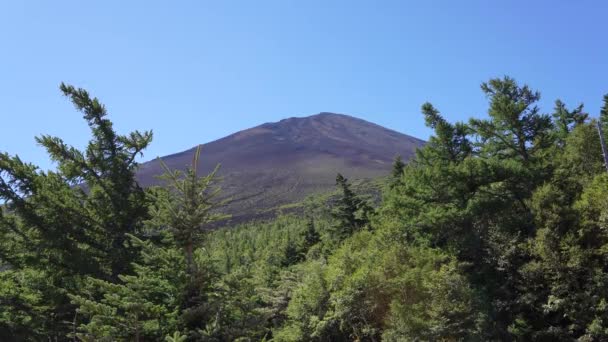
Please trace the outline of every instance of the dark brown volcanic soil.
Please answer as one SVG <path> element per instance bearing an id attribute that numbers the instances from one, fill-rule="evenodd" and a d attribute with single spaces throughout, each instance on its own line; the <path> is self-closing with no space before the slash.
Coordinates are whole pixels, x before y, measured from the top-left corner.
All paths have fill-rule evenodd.
<path id="1" fill-rule="evenodd" d="M 374 178 L 387 175 L 390 171 L 393 159 L 398 154 L 405 160 L 411 158 L 424 141 L 348 115 L 328 113 L 322 113 L 308 117 L 285 119 L 275 123 L 268 123 L 230 135 L 202 146 L 199 169 L 203 172 L 210 172 L 216 164 L 221 163 L 220 174 L 223 178 L 222 187 L 225 194 L 236 199 L 227 209 L 233 216 L 235 222 L 262 216 L 270 210 L 282 205 L 299 201 L 313 193 L 331 190 L 334 185 L 336 173 L 340 172 L 350 179 Z M 137 178 L 143 186 L 160 184 L 156 176 L 162 173 L 159 161 L 155 160 L 141 165 Z M 161 158 L 170 168 L 183 169 L 191 163 L 195 148 Z"/>

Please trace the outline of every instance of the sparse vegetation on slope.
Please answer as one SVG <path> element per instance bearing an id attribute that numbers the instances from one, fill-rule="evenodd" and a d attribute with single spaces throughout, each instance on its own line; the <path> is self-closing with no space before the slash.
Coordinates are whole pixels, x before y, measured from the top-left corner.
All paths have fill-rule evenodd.
<path id="1" fill-rule="evenodd" d="M 245 130 L 215 141 L 202 145 L 200 167 L 201 172 L 210 172 L 218 164 L 222 164 L 219 173 L 223 180 L 222 185 L 224 197 L 232 199 L 224 210 L 232 216 L 230 222 L 234 224 L 254 219 L 269 219 L 277 213 L 274 209 L 289 203 L 298 203 L 310 195 L 323 193 L 332 188 L 337 173 L 341 172 L 348 178 L 369 181 L 389 174 L 393 157 L 400 154 L 406 161 L 413 156 L 417 147 L 423 146 L 423 141 L 350 116 L 330 113 L 321 113 L 310 117 L 286 119 L 276 123 L 269 123 Z M 145 186 L 160 183 L 157 178 L 163 171 L 157 160 L 142 164 L 138 173 L 139 183 Z M 183 169 L 189 165 L 194 149 L 161 158 L 173 169 Z"/>

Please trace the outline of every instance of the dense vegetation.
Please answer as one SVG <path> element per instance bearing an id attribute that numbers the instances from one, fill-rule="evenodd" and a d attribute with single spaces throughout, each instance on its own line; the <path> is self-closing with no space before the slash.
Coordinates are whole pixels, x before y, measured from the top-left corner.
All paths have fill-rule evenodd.
<path id="1" fill-rule="evenodd" d="M 536 105 L 541 94 L 506 77 L 491 80 L 480 87 L 489 100 L 488 118 L 450 124 L 430 103 L 422 106 L 423 115 L 435 134 L 407 165 L 398 158 L 384 188 L 381 204 L 375 205 L 354 191 L 349 181 L 338 174 L 335 194 L 306 201 L 304 215 L 283 216 L 267 222 L 246 224 L 211 231 L 205 228 L 222 218 L 216 174 L 199 176 L 195 167 L 183 173 L 169 170 L 165 176 L 170 187 L 143 189 L 135 183 L 136 157 L 151 141 L 151 133 L 116 134 L 103 106 L 84 90 L 60 86 L 91 126 L 92 138 L 85 151 L 78 151 L 57 138 L 44 136 L 38 139 L 58 165 L 56 172 L 44 172 L 8 154 L 0 154 L 0 197 L 5 203 L 0 212 L 0 340 L 49 340 L 284 341 L 442 341 L 462 340 L 599 341 L 608 339 L 608 174 L 604 166 L 596 124 L 580 106 L 570 110 L 558 99 L 552 114 L 543 114 Z M 608 132 L 608 95 L 598 120 Z"/>

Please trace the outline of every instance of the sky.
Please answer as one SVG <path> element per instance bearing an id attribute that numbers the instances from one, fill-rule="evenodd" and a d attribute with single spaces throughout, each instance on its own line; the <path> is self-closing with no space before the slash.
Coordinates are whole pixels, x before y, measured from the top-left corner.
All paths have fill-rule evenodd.
<path id="1" fill-rule="evenodd" d="M 0 0 L 0 152 L 7 152 L 46 169 L 54 167 L 33 137 L 43 134 L 57 135 L 78 148 L 84 147 L 90 136 L 83 118 L 59 92 L 58 86 L 62 81 L 86 89 L 105 104 L 119 134 L 135 130 L 153 129 L 155 138 L 142 160 L 178 152 L 247 128 L 293 116 L 306 116 L 325 111 L 349 114 L 425 140 L 432 133 L 425 126 L 419 107 L 426 101 L 432 102 L 450 122 L 487 116 L 487 102 L 478 85 L 491 78 L 507 75 L 542 92 L 541 110 L 550 112 L 557 97 L 572 107 L 582 102 L 593 116 L 597 116 L 603 94 L 608 93 L 608 1 L 592 1 L 382 1 L 334 0 L 220 1 L 16 1 Z"/>

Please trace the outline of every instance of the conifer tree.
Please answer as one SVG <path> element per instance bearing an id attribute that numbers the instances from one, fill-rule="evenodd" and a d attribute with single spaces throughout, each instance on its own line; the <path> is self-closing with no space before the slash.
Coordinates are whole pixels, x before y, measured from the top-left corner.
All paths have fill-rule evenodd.
<path id="1" fill-rule="evenodd" d="M 540 114 L 536 104 L 540 99 L 540 93 L 531 89 L 526 85 L 520 87 L 515 80 L 509 77 L 491 79 L 488 83 L 482 83 L 481 88 L 490 101 L 490 107 L 488 113 L 491 119 L 487 120 L 474 119 L 470 120 L 471 125 L 482 139 L 484 146 L 484 150 L 498 157 L 519 159 L 526 163 L 530 162 L 536 152 L 551 145 L 552 141 L 550 134 L 552 123 L 548 115 Z"/>
<path id="2" fill-rule="evenodd" d="M 306 220 L 306 228 L 301 231 L 296 241 L 292 241 L 291 239 L 288 239 L 288 243 L 286 249 L 285 255 L 285 259 L 289 261 L 288 265 L 294 264 L 301 261 L 306 260 L 307 254 L 311 247 L 315 245 L 321 241 L 320 234 L 315 228 L 314 220 L 312 216 L 308 216 Z M 291 253 L 295 253 L 295 259 L 289 254 Z"/>
<path id="3" fill-rule="evenodd" d="M 287 243 L 285 247 L 281 264 L 282 267 L 287 267 L 297 263 L 301 260 L 301 254 L 297 246 L 296 242 L 292 239 L 288 237 Z"/>
<path id="4" fill-rule="evenodd" d="M 218 180 L 217 173 L 219 169 L 219 165 L 208 175 L 200 176 L 198 171 L 201 146 L 199 144 L 194 154 L 191 166 L 184 172 L 177 170 L 170 170 L 161 159 L 161 164 L 165 171 L 163 178 L 168 181 L 169 191 L 156 197 L 156 208 L 154 218 L 156 226 L 168 228 L 173 235 L 176 243 L 184 252 L 187 265 L 187 269 L 190 274 L 196 273 L 196 265 L 193 259 L 194 250 L 200 247 L 209 224 L 228 217 L 228 216 L 217 212 L 218 208 L 225 204 L 226 200 L 218 200 L 221 189 L 217 184 Z"/>
<path id="5" fill-rule="evenodd" d="M 210 224 L 229 217 L 217 211 L 229 200 L 220 200 L 221 189 L 217 184 L 219 180 L 217 176 L 219 165 L 210 173 L 201 177 L 199 173 L 199 160 L 201 148 L 199 144 L 194 153 L 191 166 L 186 171 L 171 170 L 160 160 L 165 172 L 162 178 L 167 180 L 168 190 L 155 193 L 155 205 L 152 211 L 153 219 L 148 223 L 160 230 L 165 229 L 169 231 L 177 248 L 182 251 L 185 261 L 185 272 L 189 275 L 180 296 L 180 320 L 182 325 L 191 330 L 203 329 L 209 324 L 208 320 L 213 313 L 208 308 L 208 292 L 213 285 L 208 272 L 212 265 L 206 265 L 202 270 L 194 259 L 195 251 L 203 246 L 206 235 L 210 228 Z"/>
<path id="6" fill-rule="evenodd" d="M 405 164 L 402 159 L 403 158 L 400 155 L 396 156 L 393 162 L 389 186 L 392 187 L 396 186 L 401 180 L 401 178 L 403 175 Z"/>
<path id="7" fill-rule="evenodd" d="M 320 235 L 315 228 L 314 220 L 313 217 L 309 217 L 307 221 L 306 229 L 304 230 L 301 248 L 300 248 L 303 253 L 306 253 L 311 247 L 320 242 Z"/>
<path id="8" fill-rule="evenodd" d="M 331 211 L 331 215 L 335 223 L 330 230 L 330 235 L 333 242 L 339 242 L 350 236 L 356 231 L 364 227 L 369 221 L 369 216 L 371 209 L 367 203 L 354 193 L 347 179 L 338 172 L 336 179 L 336 186 L 339 192 L 338 198 Z"/>
<path id="9" fill-rule="evenodd" d="M 460 161 L 471 154 L 472 147 L 468 137 L 470 130 L 466 124 L 462 123 L 451 124 L 441 116 L 440 112 L 431 104 L 428 102 L 422 105 L 422 112 L 425 118 L 426 125 L 434 130 L 435 135 L 431 137 L 428 145 L 432 146 L 420 155 L 423 162 L 430 159 L 437 160 L 446 160 L 452 162 Z"/>
<path id="10" fill-rule="evenodd" d="M 563 102 L 559 100 L 556 100 L 554 109 L 553 118 L 556 127 L 556 131 L 559 139 L 563 146 L 563 141 L 574 128 L 579 125 L 584 123 L 588 119 L 588 114 L 583 112 L 583 104 L 579 105 L 578 107 L 571 111 L 568 110 Z"/>
<path id="11" fill-rule="evenodd" d="M 197 173 L 199 147 L 196 151 L 191 168 L 183 172 L 167 170 L 168 189 L 141 190 L 134 181 L 135 155 L 150 134 L 116 135 L 101 105 L 82 90 L 61 86 L 92 126 L 93 137 L 87 151 L 79 152 L 56 139 L 42 136 L 39 140 L 58 161 L 58 170 L 45 173 L 13 156 L 0 154 L 0 227 L 0 341 L 30 341 L 79 339 L 85 341 L 143 340 L 272 341 L 408 341 L 412 340 L 531 341 L 608 341 L 608 176 L 604 171 L 595 119 L 590 122 L 581 105 L 571 111 L 559 100 L 552 115 L 543 115 L 536 106 L 540 94 L 506 76 L 481 85 L 489 100 L 489 118 L 451 124 L 429 103 L 423 105 L 423 115 L 435 134 L 406 168 L 398 158 L 379 209 L 370 220 L 371 208 L 339 173 L 336 179 L 337 195 L 316 201 L 330 205 L 331 213 L 317 209 L 306 220 L 295 215 L 208 231 L 211 224 L 224 217 L 216 211 L 222 203 L 215 172 L 201 178 Z M 608 121 L 608 95 L 599 119 Z"/>
<path id="12" fill-rule="evenodd" d="M 603 104 L 600 111 L 600 121 L 603 125 L 604 129 L 604 131 L 608 131 L 608 94 L 605 94 L 603 98 Z"/>
<path id="13" fill-rule="evenodd" d="M 83 89 L 61 84 L 60 89 L 83 115 L 93 135 L 84 152 L 66 144 L 61 138 L 44 135 L 35 140 L 45 148 L 50 157 L 57 165 L 57 170 L 45 172 L 33 165 L 22 161 L 18 156 L 0 153 L 0 200 L 5 202 L 6 215 L 0 218 L 0 234 L 4 240 L 0 245 L 0 263 L 10 265 L 12 272 L 37 273 L 47 280 L 37 285 L 43 294 L 40 305 L 47 312 L 44 320 L 47 324 L 44 334 L 49 338 L 60 338 L 71 328 L 67 322 L 72 322 L 75 312 L 66 293 L 78 293 L 81 288 L 81 279 L 88 275 L 115 282 L 119 274 L 127 273 L 136 254 L 135 250 L 126 246 L 126 233 L 137 234 L 148 214 L 148 205 L 144 192 L 135 181 L 136 159 L 152 140 L 152 133 L 135 131 L 127 135 L 120 135 L 116 133 L 104 107 L 97 98 L 93 98 Z M 1 312 L 11 311 L 11 302 L 0 299 Z M 29 330 L 29 325 L 43 318 L 31 317 L 21 322 Z M 0 286 L 13 286 L 7 283 Z"/>
<path id="14" fill-rule="evenodd" d="M 184 342 L 187 340 L 187 336 L 183 335 L 178 331 L 172 335 L 168 335 L 165 337 L 165 341 L 168 342 Z"/>
<path id="15" fill-rule="evenodd" d="M 87 278 L 86 291 L 80 295 L 71 295 L 72 302 L 79 306 L 78 311 L 83 323 L 78 327 L 75 337 L 85 341 L 112 340 L 132 340 L 137 341 L 158 340 L 178 327 L 179 311 L 182 292 L 188 280 L 184 267 L 184 256 L 176 249 L 169 246 L 158 246 L 149 241 L 144 241 L 130 234 L 130 242 L 140 250 L 139 260 L 133 264 L 134 275 L 119 275 L 119 282 L 109 282 L 101 279 Z"/>

